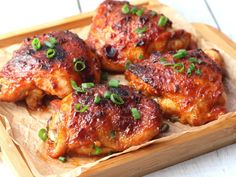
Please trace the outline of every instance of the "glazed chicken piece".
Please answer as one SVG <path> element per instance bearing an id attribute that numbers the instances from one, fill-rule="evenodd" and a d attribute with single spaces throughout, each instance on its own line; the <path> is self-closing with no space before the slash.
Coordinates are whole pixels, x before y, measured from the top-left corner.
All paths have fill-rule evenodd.
<path id="1" fill-rule="evenodd" d="M 117 1 L 107 0 L 98 7 L 96 16 L 94 17 L 90 32 L 87 41 L 91 46 L 97 50 L 98 54 L 102 56 L 102 67 L 105 69 L 110 71 L 123 72 L 125 63 L 127 59 L 134 63 L 140 62 L 143 58 L 148 58 L 153 51 L 157 51 L 164 52 L 184 48 L 188 49 L 193 48 L 197 45 L 191 38 L 191 34 L 181 29 L 179 30 L 175 30 L 171 29 L 172 23 L 167 17 L 162 14 L 149 10 L 130 5 L 128 2 L 122 1 Z"/>
<path id="2" fill-rule="evenodd" d="M 66 96 L 72 92 L 72 88 L 70 82 L 73 79 L 79 84 L 83 82 L 87 82 L 92 81 L 96 83 L 100 82 L 100 61 L 98 57 L 85 43 L 85 42 L 76 35 L 68 31 L 58 31 L 25 39 L 21 47 L 16 51 L 15 51 L 11 60 L 7 62 L 0 72 L 0 84 L 1 88 L 0 93 L 0 101 L 14 102 L 25 99 L 27 104 L 30 108 L 34 109 L 41 105 L 42 98 L 46 95 L 53 95 L 62 98 Z"/>
<path id="3" fill-rule="evenodd" d="M 119 87 L 115 88 L 103 84 L 87 89 L 86 93 L 80 93 L 74 92 L 66 97 L 62 100 L 59 109 L 48 122 L 48 153 L 50 157 L 55 158 L 68 154 L 90 155 L 88 156 L 107 154 L 113 152 L 122 151 L 132 146 L 141 144 L 151 139 L 159 134 L 159 130 L 162 120 L 162 115 L 158 105 L 155 101 L 140 94 L 127 86 L 120 85 Z"/>
<path id="4" fill-rule="evenodd" d="M 154 53 L 150 58 L 150 60 L 146 60 L 138 64 L 130 64 L 125 74 L 126 79 L 128 80 L 130 85 L 143 92 L 147 95 L 154 96 L 165 114 L 165 116 L 177 116 L 182 123 L 187 124 L 187 123 L 194 126 L 201 125 L 218 118 L 218 116 L 224 114 L 226 111 L 226 96 L 222 79 L 222 71 L 220 66 L 200 49 L 198 50 L 192 50 L 187 52 L 183 50 L 177 52 L 170 52 L 166 54 Z M 218 57 L 214 58 L 217 62 L 223 63 L 219 57 L 220 55 L 217 50 L 209 50 L 207 52 L 213 54 L 210 56 L 218 56 Z"/>

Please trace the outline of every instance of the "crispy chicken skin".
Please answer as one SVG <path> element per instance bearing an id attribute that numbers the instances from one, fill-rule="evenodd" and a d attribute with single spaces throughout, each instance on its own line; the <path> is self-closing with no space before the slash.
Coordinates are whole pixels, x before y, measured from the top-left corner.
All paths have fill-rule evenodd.
<path id="1" fill-rule="evenodd" d="M 50 157 L 55 158 L 69 153 L 83 155 L 96 155 L 107 154 L 111 152 L 116 152 L 124 150 L 132 146 L 144 143 L 159 134 L 159 130 L 162 120 L 162 115 L 158 105 L 155 101 L 144 96 L 138 93 L 130 87 L 121 85 L 117 88 L 108 87 L 108 86 L 104 84 L 102 85 L 98 85 L 93 88 L 88 89 L 86 93 L 78 93 L 74 92 L 66 97 L 62 100 L 58 110 L 48 122 L 48 131 L 49 139 L 47 140 L 48 144 L 48 153 Z M 106 91 L 109 91 L 118 95 L 123 99 L 124 104 L 118 105 L 103 96 Z M 137 108 L 141 116 L 140 119 L 133 119 L 131 112 L 131 108 Z M 85 112 L 77 112 L 74 105 L 79 103 L 81 109 L 86 105 L 88 106 Z M 99 103 L 94 103 L 95 96 L 100 96 L 101 99 Z"/>
<path id="2" fill-rule="evenodd" d="M 123 1 L 118 1 L 106 0 L 98 7 L 96 16 L 94 17 L 90 32 L 87 41 L 102 57 L 102 67 L 108 71 L 123 72 L 126 60 L 129 59 L 133 63 L 140 62 L 142 58 L 148 58 L 153 51 L 158 51 L 162 52 L 184 48 L 194 48 L 196 45 L 191 38 L 191 34 L 182 30 L 183 29 L 174 31 L 171 29 L 172 23 L 169 18 L 164 26 L 158 26 L 158 22 L 163 14 L 158 14 L 153 11 L 142 8 L 142 9 L 131 5 L 127 2 Z M 139 16 L 131 12 L 134 7 L 136 10 L 144 10 L 143 14 Z M 125 15 L 122 11 L 122 7 L 127 4 L 129 9 L 129 13 Z"/>
<path id="3" fill-rule="evenodd" d="M 125 74 L 126 79 L 128 80 L 130 85 L 143 92 L 147 95 L 155 96 L 162 109 L 166 116 L 178 116 L 181 123 L 187 123 L 194 126 L 201 125 L 213 120 L 217 119 L 218 116 L 226 112 L 226 108 L 225 104 L 226 100 L 226 96 L 222 80 L 222 71 L 220 66 L 219 66 L 200 49 L 198 50 L 194 50 L 188 51 L 187 55 L 183 58 L 177 59 L 173 57 L 174 52 L 170 52 L 166 54 L 154 53 L 149 60 L 146 60 L 138 64 L 131 64 Z M 183 63 L 184 68 L 176 66 L 174 69 L 173 63 Z M 194 68 L 190 74 L 189 72 L 190 65 L 194 65 Z M 218 62 L 223 63 L 220 58 L 216 57 Z M 190 62 L 191 58 L 195 58 L 196 62 Z M 210 53 L 213 54 L 217 50 L 211 50 Z M 214 56 L 220 55 L 216 53 Z"/>
<path id="4" fill-rule="evenodd" d="M 96 83 L 100 82 L 100 61 L 97 56 L 85 43 L 85 42 L 76 35 L 68 31 L 55 31 L 47 34 L 36 36 L 40 41 L 41 47 L 38 51 L 34 50 L 31 44 L 34 37 L 25 39 L 21 47 L 16 51 L 15 51 L 11 60 L 7 62 L 0 72 L 0 83 L 1 87 L 0 94 L 0 100 L 3 101 L 14 102 L 25 99 L 28 106 L 33 109 L 37 108 L 41 103 L 42 98 L 46 95 L 54 95 L 63 98 L 72 92 L 70 80 L 75 80 L 79 84 L 86 81 L 92 81 Z M 47 58 L 46 53 L 49 48 L 44 45 L 44 42 L 49 40 L 52 36 L 57 40 L 57 44 L 55 46 L 56 55 L 52 58 Z M 86 68 L 80 72 L 75 72 L 73 61 L 75 58 L 85 63 Z"/>

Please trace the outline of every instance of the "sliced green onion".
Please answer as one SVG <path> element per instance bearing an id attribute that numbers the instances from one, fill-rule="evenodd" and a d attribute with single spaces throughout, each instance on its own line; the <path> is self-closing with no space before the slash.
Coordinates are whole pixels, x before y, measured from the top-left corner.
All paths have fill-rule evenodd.
<path id="1" fill-rule="evenodd" d="M 129 5 L 127 3 L 123 5 L 121 10 L 123 14 L 128 14 L 129 12 Z"/>
<path id="2" fill-rule="evenodd" d="M 185 68 L 183 63 L 177 63 L 173 65 L 175 71 L 180 72 L 178 73 L 182 73 L 183 72 Z"/>
<path id="3" fill-rule="evenodd" d="M 201 75 L 201 70 L 199 68 L 194 72 L 198 75 Z"/>
<path id="4" fill-rule="evenodd" d="M 131 61 L 130 60 L 126 60 L 125 65 L 125 69 L 126 71 L 129 67 L 131 63 Z"/>
<path id="5" fill-rule="evenodd" d="M 57 159 L 63 163 L 65 163 L 67 160 L 67 158 L 62 156 L 61 156 Z"/>
<path id="6" fill-rule="evenodd" d="M 142 27 L 144 28 L 138 28 L 134 31 L 136 32 L 134 33 L 141 34 L 147 31 L 147 26 Z"/>
<path id="7" fill-rule="evenodd" d="M 176 54 L 173 55 L 174 58 L 179 59 L 185 57 L 187 55 L 187 51 L 185 49 L 182 49 L 178 50 Z"/>
<path id="8" fill-rule="evenodd" d="M 84 107 L 79 110 L 80 113 L 84 113 L 86 110 L 87 112 L 87 110 L 89 106 L 88 105 L 84 105 Z"/>
<path id="9" fill-rule="evenodd" d="M 118 95 L 114 93 L 112 94 L 111 94 L 110 98 L 112 102 L 119 105 L 124 104 L 124 102 L 122 98 Z"/>
<path id="10" fill-rule="evenodd" d="M 54 45 L 58 43 L 56 39 L 57 38 L 51 37 L 50 36 L 49 41 L 50 43 L 54 44 Z"/>
<path id="11" fill-rule="evenodd" d="M 110 99 L 111 95 L 111 92 L 107 91 L 104 93 L 104 98 L 109 99 Z"/>
<path id="12" fill-rule="evenodd" d="M 46 141 L 48 138 L 48 134 L 46 129 L 43 128 L 39 130 L 38 135 L 39 137 L 42 141 Z"/>
<path id="13" fill-rule="evenodd" d="M 94 83 L 90 82 L 88 83 L 82 83 L 81 85 L 82 89 L 85 89 L 83 90 L 94 87 L 96 85 Z"/>
<path id="14" fill-rule="evenodd" d="M 71 80 L 71 85 L 74 90 L 81 93 L 84 93 L 87 92 L 83 89 L 79 87 L 78 87 L 77 83 L 73 80 Z"/>
<path id="15" fill-rule="evenodd" d="M 157 12 L 155 11 L 151 11 L 151 15 L 154 16 L 158 15 L 157 14 Z"/>
<path id="16" fill-rule="evenodd" d="M 131 113 L 134 119 L 137 120 L 141 118 L 141 116 L 137 108 L 131 108 Z"/>
<path id="17" fill-rule="evenodd" d="M 108 72 L 102 72 L 101 79 L 103 81 L 107 81 L 108 79 Z"/>
<path id="18" fill-rule="evenodd" d="M 98 95 L 96 97 L 95 95 L 94 102 L 96 104 L 100 103 L 101 99 Z"/>
<path id="19" fill-rule="evenodd" d="M 189 66 L 189 68 L 187 70 L 187 74 L 188 76 L 192 74 L 192 73 L 195 69 L 195 66 L 192 62 Z"/>
<path id="20" fill-rule="evenodd" d="M 44 44 L 49 48 L 54 48 L 56 46 L 48 41 L 44 41 Z"/>
<path id="21" fill-rule="evenodd" d="M 74 69 L 76 72 L 80 72 L 84 70 L 86 67 L 85 63 L 83 61 L 77 60 L 74 62 Z M 74 60 L 75 60 L 75 59 L 74 58 Z"/>
<path id="22" fill-rule="evenodd" d="M 80 103 L 76 103 L 78 104 L 75 104 L 74 109 L 75 107 L 76 112 L 79 112 L 81 104 Z"/>
<path id="23" fill-rule="evenodd" d="M 54 57 L 56 55 L 56 51 L 53 49 L 48 49 L 46 53 L 47 57 L 48 59 L 49 57 L 49 59 Z"/>
<path id="24" fill-rule="evenodd" d="M 166 25 L 168 21 L 168 18 L 163 15 L 162 15 L 159 20 L 158 22 L 158 26 L 162 27 Z"/>
<path id="25" fill-rule="evenodd" d="M 102 150 L 100 147 L 94 146 L 95 151 L 94 154 L 97 155 L 101 154 Z"/>
<path id="26" fill-rule="evenodd" d="M 39 39 L 37 38 L 35 38 L 33 39 L 31 44 L 33 49 L 36 51 L 40 49 L 41 48 L 41 44 Z"/>
<path id="27" fill-rule="evenodd" d="M 144 10 L 143 9 L 139 9 L 138 11 L 137 9 L 136 15 L 140 17 L 144 12 Z"/>
<path id="28" fill-rule="evenodd" d="M 165 66 L 173 66 L 175 64 L 169 63 L 167 62 L 165 58 L 161 57 L 163 58 L 160 58 L 160 63 Z"/>
<path id="29" fill-rule="evenodd" d="M 119 87 L 119 85 L 120 81 L 115 79 L 111 79 L 108 83 L 109 86 L 112 87 L 117 87 L 115 88 Z"/>
<path id="30" fill-rule="evenodd" d="M 115 138 L 116 136 L 116 132 L 113 130 L 111 130 L 110 133 L 111 138 Z"/>
<path id="31" fill-rule="evenodd" d="M 144 58 L 143 54 L 140 54 L 138 58 L 139 59 L 143 59 Z"/>
<path id="32" fill-rule="evenodd" d="M 80 112 L 81 113 L 85 112 L 88 108 L 88 105 L 84 105 L 83 109 L 82 107 L 81 109 L 81 105 L 82 104 L 78 103 L 77 104 L 76 103 L 74 107 L 76 111 L 76 112 Z"/>
<path id="33" fill-rule="evenodd" d="M 190 57 L 188 60 L 189 62 L 196 63 L 198 62 L 198 59 L 194 57 Z"/>
<path id="34" fill-rule="evenodd" d="M 136 13 L 138 10 L 136 7 L 132 7 L 130 11 L 131 14 L 136 14 Z"/>

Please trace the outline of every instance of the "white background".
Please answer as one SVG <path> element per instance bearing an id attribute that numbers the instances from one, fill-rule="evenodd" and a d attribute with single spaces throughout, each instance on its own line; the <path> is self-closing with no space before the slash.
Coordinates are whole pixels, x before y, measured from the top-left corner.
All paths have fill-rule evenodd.
<path id="1" fill-rule="evenodd" d="M 0 3 L 0 34 L 10 32 L 18 29 L 32 26 L 78 14 L 82 11 L 83 12 L 89 11 L 95 9 L 102 0 L 42 0 L 38 1 L 34 0 L 2 0 Z M 236 144 L 232 145 L 204 155 L 198 157 L 173 166 L 148 175 L 145 177 L 222 177 L 236 177 Z M 236 26 L 235 17 L 236 17 L 234 0 L 162 0 L 160 1 L 173 7 L 187 19 L 191 22 L 201 22 L 209 24 L 219 29 L 229 36 L 232 40 L 236 41 Z M 4 164 L 0 157 L 0 177 L 15 177 L 5 164 Z M 81 4 L 79 6 L 77 1 Z"/>

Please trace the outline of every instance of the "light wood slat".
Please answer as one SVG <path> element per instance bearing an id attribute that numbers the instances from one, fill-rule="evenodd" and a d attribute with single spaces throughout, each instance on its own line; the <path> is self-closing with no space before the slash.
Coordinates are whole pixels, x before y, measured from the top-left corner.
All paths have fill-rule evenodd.
<path id="1" fill-rule="evenodd" d="M 236 41 L 236 26 L 234 18 L 235 18 L 235 1 L 231 0 L 227 0 L 221 1 L 222 0 L 217 1 L 213 0 L 207 0 L 208 3 L 217 20 L 218 24 L 219 24 L 222 31 L 229 36 L 232 40 Z"/>
<path id="2" fill-rule="evenodd" d="M 17 177 L 33 177 L 33 176 L 26 163 L 19 152 L 15 145 L 12 141 L 11 138 L 5 130 L 5 129 L 1 121 L 0 122 L 0 143 L 2 154 L 4 161 L 8 163 L 8 164 L 14 172 L 16 176 Z"/>

